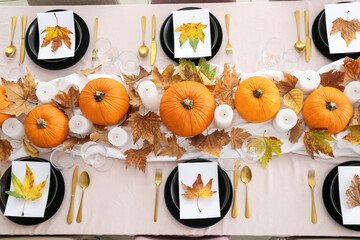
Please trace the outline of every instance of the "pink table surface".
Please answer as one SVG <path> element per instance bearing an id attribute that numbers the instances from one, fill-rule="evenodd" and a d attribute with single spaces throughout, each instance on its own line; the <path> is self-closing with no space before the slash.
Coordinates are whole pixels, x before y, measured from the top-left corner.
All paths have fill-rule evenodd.
<path id="1" fill-rule="evenodd" d="M 229 212 L 222 221 L 211 227 L 200 229 L 189 228 L 176 221 L 167 210 L 163 196 L 166 178 L 177 164 L 176 162 L 160 163 L 148 163 L 145 174 L 133 168 L 126 170 L 124 161 L 116 160 L 113 167 L 108 173 L 99 173 L 83 163 L 79 157 L 75 160 L 80 167 L 80 172 L 85 170 L 90 173 L 91 183 L 85 193 L 83 223 L 66 224 L 66 219 L 70 201 L 70 189 L 73 170 L 62 171 L 66 187 L 64 202 L 56 215 L 46 222 L 35 226 L 20 226 L 0 215 L 0 234 L 127 234 L 131 235 L 140 234 L 207 235 L 253 235 L 257 236 L 268 235 L 284 236 L 295 235 L 330 236 L 360 236 L 359 232 L 348 230 L 336 223 L 329 215 L 324 206 L 321 193 L 323 182 L 327 174 L 333 167 L 342 162 L 359 158 L 337 158 L 329 160 L 319 159 L 313 160 L 308 157 L 294 154 L 287 154 L 283 157 L 274 157 L 264 171 L 260 164 L 252 165 L 253 178 L 249 185 L 249 197 L 252 216 L 249 220 L 244 217 L 245 201 L 245 185 L 240 182 L 238 196 L 238 216 L 235 220 Z M 221 49 L 211 62 L 222 65 L 226 62 L 235 64 L 240 71 L 255 72 L 262 47 L 269 38 L 276 36 L 283 39 L 288 49 L 292 48 L 297 38 L 294 16 L 294 10 L 309 10 L 310 26 L 316 16 L 324 7 L 324 3 L 336 2 L 320 0 L 311 1 L 215 4 L 195 4 L 190 6 L 208 7 L 218 19 L 223 28 L 224 37 Z M 151 40 L 151 15 L 157 14 L 157 34 L 166 17 L 174 10 L 190 5 L 172 5 L 128 5 L 106 6 L 72 6 L 71 8 L 85 20 L 90 30 L 91 39 L 89 49 L 81 62 L 66 70 L 52 71 L 43 69 L 35 65 L 26 55 L 24 64 L 40 81 L 47 81 L 59 77 L 68 75 L 82 68 L 91 66 L 91 52 L 93 44 L 93 32 L 94 18 L 99 16 L 99 37 L 107 37 L 121 50 L 137 50 L 141 43 L 141 31 L 140 16 L 147 15 L 146 43 L 149 47 Z M 18 17 L 14 43 L 18 49 L 14 57 L 19 59 L 19 52 L 21 29 L 20 19 L 22 15 L 28 15 L 28 25 L 36 17 L 36 13 L 54 9 L 54 7 L 17 7 L 0 7 L 0 49 L 4 49 L 10 43 L 10 24 L 12 14 Z M 298 70 L 312 69 L 316 70 L 330 62 L 313 46 L 311 60 L 308 64 L 303 53 L 300 58 Z M 317 209 L 318 224 L 311 223 L 311 192 L 307 182 L 307 173 L 309 169 L 316 169 L 315 201 Z M 158 222 L 153 222 L 155 195 L 154 174 L 157 167 L 163 168 L 163 182 L 160 187 Z M 225 54 L 225 21 L 224 16 L 227 12 L 231 14 L 231 41 L 235 52 L 229 56 Z M 161 69 L 172 62 L 162 50 L 157 36 L 158 46 L 156 65 Z M 76 190 L 75 205 L 76 213 L 80 203 L 81 189 L 79 185 Z M 150 56 L 141 60 L 142 65 L 150 70 Z M 301 20 L 302 39 L 304 39 L 304 21 Z M 1 167 L 2 173 L 11 164 L 7 163 Z M 50 155 L 43 155 L 47 160 Z"/>

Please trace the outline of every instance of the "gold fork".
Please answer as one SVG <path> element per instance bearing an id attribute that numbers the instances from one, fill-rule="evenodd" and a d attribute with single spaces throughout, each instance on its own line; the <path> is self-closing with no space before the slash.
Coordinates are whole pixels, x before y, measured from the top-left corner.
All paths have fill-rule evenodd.
<path id="1" fill-rule="evenodd" d="M 94 36 L 95 34 L 94 44 L 95 44 L 97 40 L 98 24 L 98 18 L 96 18 L 95 21 L 95 32 Z M 92 59 L 94 62 L 97 58 L 97 49 L 94 48 L 92 52 Z"/>
<path id="2" fill-rule="evenodd" d="M 156 171 L 155 179 L 156 189 L 156 194 L 155 207 L 154 218 L 154 222 L 158 221 L 157 220 L 158 204 L 159 187 L 162 181 L 162 170 L 161 168 L 157 168 Z"/>
<path id="3" fill-rule="evenodd" d="M 316 223 L 317 222 L 317 218 L 315 206 L 314 197 L 314 187 L 316 183 L 315 178 L 315 171 L 313 170 L 309 170 L 308 175 L 308 183 L 312 190 L 312 223 Z"/>
<path id="4" fill-rule="evenodd" d="M 226 54 L 232 54 L 233 49 L 231 44 L 230 43 L 229 37 L 229 33 L 230 15 L 228 14 L 225 15 L 226 25 L 228 38 L 228 42 L 226 46 Z"/>

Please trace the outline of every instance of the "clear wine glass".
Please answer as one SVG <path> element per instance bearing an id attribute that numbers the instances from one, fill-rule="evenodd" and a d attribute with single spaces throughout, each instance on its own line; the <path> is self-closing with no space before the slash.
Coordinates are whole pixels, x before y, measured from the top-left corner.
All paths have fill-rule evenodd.
<path id="1" fill-rule="evenodd" d="M 102 145 L 98 143 L 94 142 L 88 142 L 84 144 L 83 144 L 80 150 L 82 159 L 90 166 L 94 167 L 97 171 L 101 172 L 105 172 L 111 169 L 113 163 L 112 159 L 107 157 L 107 152 L 106 148 Z"/>
<path id="2" fill-rule="evenodd" d="M 260 159 L 264 154 L 266 149 L 266 145 L 265 141 L 262 137 L 258 136 L 251 136 L 247 138 L 246 138 L 243 143 L 241 149 L 244 156 L 243 160 L 247 163 L 254 163 Z"/>
<path id="3" fill-rule="evenodd" d="M 121 52 L 118 59 L 120 67 L 121 72 L 127 74 L 133 74 L 138 72 L 140 63 L 138 55 L 135 52 L 126 50 L 126 51 Z"/>
<path id="4" fill-rule="evenodd" d="M 277 38 L 271 38 L 271 39 L 267 41 L 264 47 L 263 47 L 261 55 L 263 63 L 265 69 L 278 70 L 279 70 L 283 58 L 284 50 L 284 46 L 281 39 Z"/>
<path id="5" fill-rule="evenodd" d="M 52 152 L 50 156 L 50 161 L 53 167 L 54 167 L 60 171 L 67 169 L 69 169 L 73 167 L 75 163 L 75 157 L 73 152 L 69 151 L 67 151 L 63 152 L 62 147 L 56 147 Z"/>
<path id="6" fill-rule="evenodd" d="M 241 156 L 239 152 L 235 149 L 223 149 L 220 154 L 220 156 L 218 159 L 218 163 L 221 168 L 225 171 L 227 171 L 229 172 L 237 170 L 240 166 L 240 162 Z"/>

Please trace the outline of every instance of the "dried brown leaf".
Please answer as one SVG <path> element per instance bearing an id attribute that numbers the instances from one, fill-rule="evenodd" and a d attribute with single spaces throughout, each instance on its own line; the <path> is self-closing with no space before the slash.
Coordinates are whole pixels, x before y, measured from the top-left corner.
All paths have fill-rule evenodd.
<path id="1" fill-rule="evenodd" d="M 36 88 L 38 84 L 38 83 L 35 82 L 35 77 L 30 73 L 28 69 L 27 70 L 26 68 L 27 72 L 23 79 L 23 86 L 25 95 L 23 96 L 30 100 L 37 101 L 38 99 L 36 95 Z"/>
<path id="2" fill-rule="evenodd" d="M 360 105 L 358 105 L 354 112 L 354 114 L 349 124 L 349 126 L 353 126 L 360 125 Z"/>
<path id="3" fill-rule="evenodd" d="M 101 133 L 105 133 L 109 131 L 110 130 L 105 127 L 107 126 L 100 125 L 93 123 L 93 126 L 96 131 Z"/>
<path id="4" fill-rule="evenodd" d="M 340 32 L 341 32 L 341 36 L 345 41 L 347 46 L 350 44 L 353 39 L 356 39 L 356 32 L 360 31 L 360 23 L 358 19 L 354 19 L 350 21 L 344 20 L 344 19 L 340 17 L 333 21 L 333 25 L 330 34 L 330 36 L 335 33 Z"/>
<path id="5" fill-rule="evenodd" d="M 182 156 L 185 151 L 186 153 L 186 149 L 178 145 L 176 136 L 174 134 L 172 137 L 168 138 L 168 143 L 162 150 L 158 155 L 161 156 L 169 156 L 176 157 L 176 160 L 179 160 Z"/>
<path id="6" fill-rule="evenodd" d="M 291 75 L 291 74 L 284 72 L 283 71 L 284 79 L 286 80 L 280 81 L 276 81 L 274 82 L 277 87 L 278 87 L 280 95 L 283 96 L 289 92 L 293 89 L 294 89 L 298 81 L 297 77 Z"/>
<path id="7" fill-rule="evenodd" d="M 0 139 L 0 155 L 1 163 L 4 164 L 10 156 L 12 151 L 13 151 L 13 148 L 8 140 L 4 139 Z"/>
<path id="8" fill-rule="evenodd" d="M 99 65 L 94 68 L 89 68 L 83 69 L 79 71 L 76 72 L 78 75 L 88 77 L 88 75 L 95 73 L 96 71 L 100 69 L 102 65 Z"/>
<path id="9" fill-rule="evenodd" d="M 140 67 L 140 71 L 138 75 L 134 75 L 136 74 L 129 75 L 122 73 L 122 75 L 126 84 L 129 86 L 134 87 L 134 84 L 140 80 L 150 75 L 151 75 L 152 71 L 148 72 L 141 66 Z"/>
<path id="10" fill-rule="evenodd" d="M 333 87 L 338 89 L 343 92 L 345 87 L 343 86 L 345 77 L 345 72 L 338 71 L 334 69 L 327 72 L 320 74 L 321 80 L 321 85 L 324 86 Z"/>
<path id="11" fill-rule="evenodd" d="M 59 91 L 58 93 L 52 101 L 52 102 L 55 106 L 61 110 L 63 110 L 68 117 L 70 117 L 74 115 L 73 109 L 77 107 L 79 107 L 79 97 L 80 95 L 78 86 L 74 85 L 68 90 L 67 94 L 63 91 Z"/>
<path id="12" fill-rule="evenodd" d="M 125 163 L 126 169 L 130 166 L 134 165 L 137 168 L 145 173 L 146 165 L 147 161 L 147 157 L 150 153 L 151 152 L 151 148 L 149 147 L 145 147 L 147 148 L 137 149 L 130 149 L 124 152 L 124 153 L 126 156 L 126 161 Z"/>
<path id="13" fill-rule="evenodd" d="M 130 99 L 129 104 L 135 107 L 140 108 L 143 104 L 140 96 L 137 90 L 138 89 L 136 89 L 132 87 L 130 87 L 129 91 L 128 89 L 128 94 Z"/>
<path id="14" fill-rule="evenodd" d="M 295 143 L 297 143 L 300 137 L 304 131 L 301 127 L 301 125 L 303 121 L 299 119 L 298 120 L 296 124 L 290 131 L 290 139 L 289 137 L 290 142 Z"/>
<path id="15" fill-rule="evenodd" d="M 191 146 L 204 152 L 220 157 L 220 154 L 223 147 L 224 146 L 230 143 L 231 140 L 228 134 L 223 130 L 217 130 L 212 133 L 206 136 L 201 134 L 191 138 L 189 138 Z"/>
<path id="16" fill-rule="evenodd" d="M 346 190 L 346 195 L 348 199 L 347 203 L 350 208 L 357 207 L 355 206 L 360 206 L 360 177 L 356 174 L 355 174 L 351 182 L 350 188 Z"/>
<path id="17" fill-rule="evenodd" d="M 163 146 L 168 144 L 168 138 L 166 138 L 166 133 L 161 133 L 161 137 L 155 136 L 154 142 L 155 143 L 151 144 L 146 140 L 144 140 L 143 147 L 143 148 L 150 147 L 152 151 L 153 153 L 154 151 L 155 156 L 158 156 L 158 153 Z"/>
<path id="18" fill-rule="evenodd" d="M 154 144 L 156 138 L 161 138 L 160 125 L 160 119 L 158 115 L 153 112 L 149 112 L 145 115 L 143 116 L 138 112 L 134 113 L 132 113 L 128 119 L 131 127 L 131 129 L 133 136 L 133 142 L 136 143 L 140 137 L 144 137 L 142 138 L 146 140 L 151 144 Z"/>
<path id="19" fill-rule="evenodd" d="M 62 144 L 63 144 L 63 152 L 65 152 L 67 150 L 72 150 L 75 145 L 81 145 L 85 143 L 90 141 L 90 137 L 88 136 L 81 138 L 76 137 L 72 136 L 71 136 L 65 140 Z"/>
<path id="20" fill-rule="evenodd" d="M 182 80 L 179 74 L 174 74 L 175 71 L 174 66 L 175 65 L 171 64 L 167 66 L 164 71 L 160 74 L 158 68 L 155 66 L 154 66 L 152 75 L 153 77 L 154 78 L 150 81 L 153 81 L 156 86 L 162 88 L 166 90 L 168 88 L 173 84 L 178 82 L 182 81 Z"/>
<path id="21" fill-rule="evenodd" d="M 33 157 L 37 157 L 39 154 L 38 148 L 37 150 L 31 143 L 30 143 L 23 138 L 22 137 L 22 142 L 26 152 L 29 156 Z"/>
<path id="22" fill-rule="evenodd" d="M 106 136 L 98 132 L 94 132 L 90 134 L 90 141 L 96 142 L 101 141 L 105 142 L 111 146 L 113 145 L 111 144 Z"/>
<path id="23" fill-rule="evenodd" d="M 252 135 L 245 130 L 241 128 L 232 128 L 231 131 L 231 142 L 232 148 L 237 149 L 237 148 L 241 148 L 244 140 L 248 137 Z"/>
<path id="24" fill-rule="evenodd" d="M 341 70 L 341 71 L 345 72 L 345 77 L 344 84 L 347 84 L 352 81 L 360 80 L 360 57 L 356 60 L 354 60 L 348 57 L 345 57 L 342 69 Z"/>

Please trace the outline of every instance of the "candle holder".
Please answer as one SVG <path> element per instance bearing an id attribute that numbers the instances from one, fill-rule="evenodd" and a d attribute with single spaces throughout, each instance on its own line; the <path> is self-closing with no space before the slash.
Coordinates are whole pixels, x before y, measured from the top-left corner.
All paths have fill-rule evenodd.
<path id="1" fill-rule="evenodd" d="M 100 172 L 105 172 L 111 169 L 112 165 L 113 165 L 113 161 L 111 158 L 107 158 L 107 152 L 106 148 L 102 145 L 98 143 L 94 142 L 88 142 L 84 144 L 83 144 L 80 150 L 82 159 L 84 160 L 84 162 L 90 166 L 94 167 L 94 169 Z"/>
<path id="2" fill-rule="evenodd" d="M 266 149 L 266 145 L 265 141 L 262 137 L 258 136 L 250 136 L 244 140 L 241 148 L 244 158 L 243 157 L 244 162 L 251 164 L 257 162 L 264 154 Z"/>

